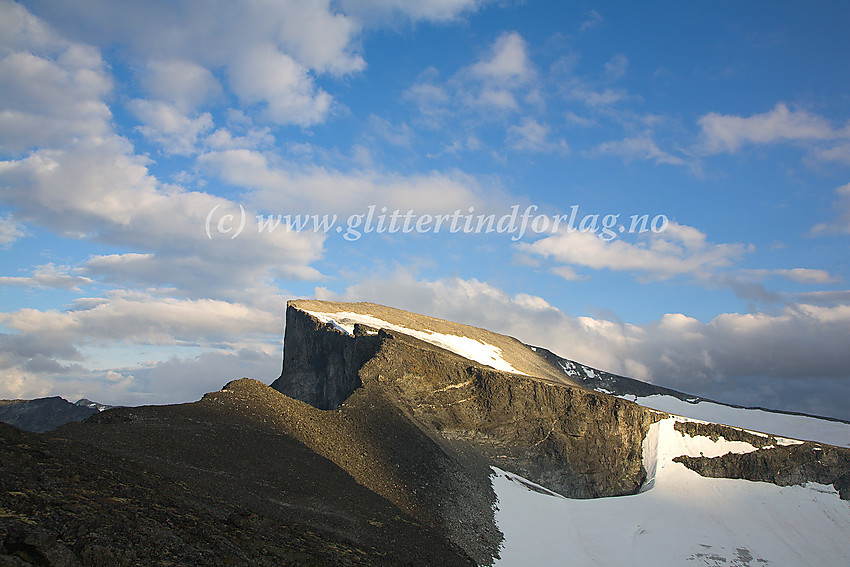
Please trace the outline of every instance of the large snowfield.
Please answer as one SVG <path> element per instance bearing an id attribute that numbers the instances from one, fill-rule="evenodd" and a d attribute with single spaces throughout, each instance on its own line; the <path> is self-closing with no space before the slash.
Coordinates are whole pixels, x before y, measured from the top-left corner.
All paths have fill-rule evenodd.
<path id="1" fill-rule="evenodd" d="M 850 566 L 850 502 L 840 500 L 833 487 L 810 483 L 804 486 L 779 487 L 772 484 L 742 480 L 706 478 L 671 460 L 680 454 L 717 456 L 730 452 L 748 452 L 756 449 L 745 443 L 684 436 L 673 428 L 676 418 L 667 418 L 653 425 L 643 445 L 644 464 L 649 476 L 641 492 L 636 495 L 585 500 L 569 499 L 554 494 L 512 474 L 493 468 L 492 483 L 498 498 L 496 520 L 505 537 L 498 566 L 686 566 Z"/>

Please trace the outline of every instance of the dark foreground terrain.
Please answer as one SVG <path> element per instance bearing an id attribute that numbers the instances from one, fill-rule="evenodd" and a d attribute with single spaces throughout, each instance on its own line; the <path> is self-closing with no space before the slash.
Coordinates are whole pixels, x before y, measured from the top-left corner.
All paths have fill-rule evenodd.
<path id="1" fill-rule="evenodd" d="M 82 424 L 69 424 L 49 435 L 34 435 L 0 423 L 0 566 L 25 565 L 59 566 L 90 565 L 470 565 L 474 562 L 436 530 L 417 521 L 391 503 L 355 482 L 345 471 L 278 429 L 261 426 L 265 404 L 244 408 L 254 417 L 216 410 L 206 402 L 185 405 L 111 410 Z M 271 390 L 257 382 L 252 384 L 256 391 Z M 249 406 L 252 395 L 242 396 L 243 406 Z"/>

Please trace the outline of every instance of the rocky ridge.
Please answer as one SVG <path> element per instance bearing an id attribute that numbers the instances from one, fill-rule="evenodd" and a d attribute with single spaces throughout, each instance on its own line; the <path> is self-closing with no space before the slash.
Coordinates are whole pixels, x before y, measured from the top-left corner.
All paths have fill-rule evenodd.
<path id="1" fill-rule="evenodd" d="M 331 424 L 315 420 L 320 411 L 284 396 L 261 383 L 246 378 L 193 404 L 115 409 L 101 413 L 82 423 L 68 424 L 49 434 L 35 435 L 0 424 L 0 565 L 290 565 L 473 565 L 472 560 L 437 529 L 422 522 L 353 479 L 350 474 L 288 433 L 294 429 L 304 432 Z M 329 428 L 325 446 L 343 446 L 352 453 L 363 446 L 334 437 Z"/>
<path id="2" fill-rule="evenodd" d="M 0 565 L 132 565 L 140 563 L 214 565 L 332 564 L 337 565 L 490 565 L 499 554 L 503 536 L 495 522 L 496 497 L 491 480 L 494 466 L 569 498 L 594 498 L 634 494 L 645 488 L 643 445 L 651 425 L 669 415 L 584 386 L 605 375 L 577 364 L 496 333 L 371 304 L 294 301 L 288 303 L 283 372 L 271 387 L 251 379 L 237 380 L 191 404 L 108 410 L 45 435 L 33 435 L 0 425 Z M 681 456 L 674 460 L 704 475 L 791 484 L 813 481 L 834 486 L 846 500 L 850 450 L 826 445 L 799 443 L 723 425 L 681 419 L 674 426 L 683 435 L 749 443 L 753 451 L 710 458 Z M 501 370 L 451 349 L 455 336 L 492 348 L 513 371 Z"/>
<path id="3" fill-rule="evenodd" d="M 493 465 L 520 475 L 562 495 L 576 499 L 633 494 L 641 488 L 646 473 L 641 462 L 642 443 L 649 425 L 667 415 L 581 385 L 623 387 L 641 395 L 670 394 L 666 389 L 587 368 L 536 347 L 527 346 L 512 338 L 478 330 L 471 334 L 468 327 L 367 303 L 352 304 L 314 301 L 293 301 L 288 305 L 283 373 L 271 387 L 314 404 L 338 376 L 347 387 L 375 386 L 424 431 L 448 451 L 473 454 Z M 676 428 L 691 436 L 706 435 L 749 442 L 760 450 L 751 454 L 722 457 L 742 463 L 737 470 L 699 463 L 703 461 L 683 457 L 681 462 L 697 471 L 720 476 L 777 482 L 819 482 L 840 487 L 848 468 L 844 456 L 850 453 L 847 449 L 824 445 L 835 458 L 815 466 L 817 450 L 805 452 L 778 444 L 775 437 L 728 426 L 684 420 Z M 350 335 L 337 321 L 345 321 L 346 314 L 361 313 L 396 325 L 455 334 L 467 333 L 483 342 L 511 346 L 505 357 L 515 368 L 529 368 L 529 359 L 544 378 L 495 370 L 401 332 L 355 324 Z M 303 362 L 317 349 L 313 345 L 330 342 L 351 355 L 344 359 L 315 358 L 310 365 Z M 791 452 L 799 462 L 797 474 L 781 476 L 774 473 Z M 311 315 L 315 312 L 336 315 L 332 322 Z M 677 392 L 679 399 L 697 399 Z M 326 400 L 319 407 L 334 406 Z"/>

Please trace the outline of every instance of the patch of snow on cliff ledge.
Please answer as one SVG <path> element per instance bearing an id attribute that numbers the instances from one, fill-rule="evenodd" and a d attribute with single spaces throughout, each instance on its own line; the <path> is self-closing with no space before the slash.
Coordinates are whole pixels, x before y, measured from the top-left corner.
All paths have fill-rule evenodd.
<path id="1" fill-rule="evenodd" d="M 375 328 L 393 330 L 400 332 L 450 351 L 471 360 L 498 370 L 524 375 L 526 374 L 516 369 L 502 357 L 502 350 L 492 345 L 467 337 L 413 329 L 399 325 L 395 325 L 371 315 L 349 312 L 328 313 L 304 310 L 308 313 L 324 323 L 330 323 L 336 328 L 348 334 L 353 334 L 354 325 L 358 323 Z"/>

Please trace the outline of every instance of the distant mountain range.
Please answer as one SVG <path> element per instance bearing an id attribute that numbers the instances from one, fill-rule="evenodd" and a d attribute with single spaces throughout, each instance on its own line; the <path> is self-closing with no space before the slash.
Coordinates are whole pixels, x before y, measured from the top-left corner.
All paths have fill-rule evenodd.
<path id="1" fill-rule="evenodd" d="M 288 304 L 282 375 L 270 386 L 251 379 L 237 380 L 191 404 L 108 409 L 63 403 L 90 412 L 86 419 L 39 435 L 0 425 L 0 565 L 110 565 L 114 564 L 269 565 L 292 564 L 327 565 L 850 565 L 850 423 L 725 405 L 593 369 L 490 331 L 372 304 L 301 301 Z"/>
<path id="2" fill-rule="evenodd" d="M 94 414 L 112 407 L 85 399 L 72 403 L 58 396 L 28 400 L 0 400 L 0 421 L 14 426 L 22 430 L 41 433 L 54 429 L 65 423 L 82 421 Z"/>

